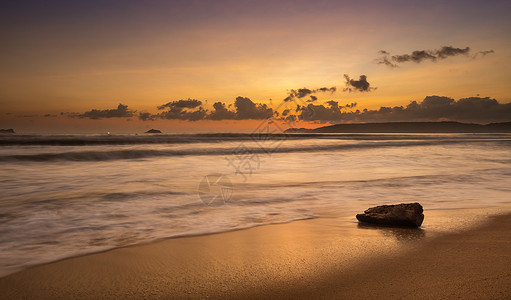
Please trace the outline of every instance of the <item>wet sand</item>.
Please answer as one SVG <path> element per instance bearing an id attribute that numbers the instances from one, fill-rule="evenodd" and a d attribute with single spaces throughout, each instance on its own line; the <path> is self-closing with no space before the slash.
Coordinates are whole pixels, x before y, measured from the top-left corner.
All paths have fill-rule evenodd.
<path id="1" fill-rule="evenodd" d="M 243 298 L 280 299 L 405 298 L 435 299 L 448 298 L 511 298 L 511 214 L 490 217 L 479 227 L 457 233 L 435 234 L 427 226 L 423 229 L 378 228 L 345 221 L 333 217 L 293 222 L 287 224 L 271 225 L 218 234 L 170 239 L 150 244 L 123 248 L 64 260 L 31 268 L 0 279 L 1 299 L 31 298 L 36 299 L 60 298 L 71 299 L 157 298 L 224 299 Z"/>

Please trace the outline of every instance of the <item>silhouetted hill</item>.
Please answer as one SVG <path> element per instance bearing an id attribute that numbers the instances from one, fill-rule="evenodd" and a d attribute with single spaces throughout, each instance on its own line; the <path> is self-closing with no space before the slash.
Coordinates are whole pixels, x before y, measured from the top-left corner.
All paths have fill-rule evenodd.
<path id="1" fill-rule="evenodd" d="M 312 129 L 298 128 L 291 128 L 285 131 L 285 133 L 511 133 L 511 122 L 497 123 L 491 123 L 486 125 L 467 123 L 454 122 L 448 121 L 450 122 L 396 122 L 374 123 L 339 124 Z"/>
<path id="2" fill-rule="evenodd" d="M 0 129 L 0 133 L 15 133 L 14 129 Z"/>

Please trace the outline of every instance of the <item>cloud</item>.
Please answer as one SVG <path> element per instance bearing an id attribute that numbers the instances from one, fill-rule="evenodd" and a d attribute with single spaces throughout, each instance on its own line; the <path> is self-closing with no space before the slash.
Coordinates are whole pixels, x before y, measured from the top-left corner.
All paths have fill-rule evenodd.
<path id="1" fill-rule="evenodd" d="M 214 110 L 207 117 L 208 119 L 215 120 L 236 120 L 259 119 L 266 119 L 272 117 L 275 113 L 272 108 L 268 107 L 266 104 L 254 103 L 250 98 L 238 96 L 234 103 L 234 110 L 229 110 L 224 103 L 220 102 L 216 102 L 213 106 Z"/>
<path id="2" fill-rule="evenodd" d="M 140 120 L 146 121 L 160 119 L 173 120 L 171 119 L 181 120 L 196 121 L 209 119 L 210 120 L 235 120 L 258 119 L 264 119 L 272 117 L 275 112 L 265 104 L 255 103 L 248 98 L 239 96 L 234 103 L 234 110 L 230 109 L 233 104 L 227 105 L 221 102 L 215 102 L 213 105 L 213 110 L 209 111 L 203 108 L 201 101 L 194 99 L 181 100 L 169 102 L 163 105 L 158 106 L 157 108 L 164 111 L 156 114 L 152 114 L 147 112 L 141 112 L 138 116 Z"/>
<path id="3" fill-rule="evenodd" d="M 353 91 L 368 92 L 375 89 L 377 88 L 370 87 L 370 83 L 367 80 L 367 76 L 365 75 L 360 75 L 359 80 L 350 79 L 349 75 L 345 74 L 344 75 L 344 76 L 346 80 L 346 88 L 343 89 L 343 91 L 347 91 L 351 92 Z"/>
<path id="4" fill-rule="evenodd" d="M 169 102 L 166 104 L 156 107 L 160 110 L 164 110 L 164 111 L 150 117 L 155 118 L 173 120 L 181 120 L 196 121 L 201 120 L 205 118 L 207 114 L 207 110 L 202 107 L 202 102 L 198 100 L 194 99 L 188 99 L 184 100 L 181 100 Z M 141 118 L 140 114 L 138 118 Z"/>
<path id="5" fill-rule="evenodd" d="M 313 91 L 309 89 L 305 88 L 301 88 L 303 89 L 298 89 L 296 92 L 296 97 L 301 98 L 302 98 L 312 93 L 313 93 Z"/>
<path id="6" fill-rule="evenodd" d="M 511 121 L 511 103 L 503 104 L 494 99 L 477 97 L 462 98 L 457 101 L 449 97 L 437 96 L 426 96 L 422 102 L 412 101 L 407 106 L 381 107 L 377 110 L 369 110 L 365 109 L 362 111 L 358 110 L 354 112 L 343 112 L 341 117 L 343 122 L 377 122 L 400 121 L 434 121 L 449 120 L 453 121 L 482 123 Z"/>
<path id="7" fill-rule="evenodd" d="M 306 101 L 309 102 L 314 102 L 318 100 L 318 98 L 316 96 L 312 95 L 309 97 L 311 98 Z"/>
<path id="8" fill-rule="evenodd" d="M 225 104 L 221 102 L 217 102 L 213 104 L 214 111 L 210 112 L 209 119 L 216 120 L 223 120 L 236 119 L 236 113 L 227 109 Z"/>
<path id="9" fill-rule="evenodd" d="M 357 106 L 356 102 L 343 105 L 339 105 L 339 102 L 331 100 L 321 105 L 310 104 L 306 106 L 297 106 L 295 111 L 297 114 L 296 120 L 311 121 L 317 123 L 324 123 L 328 122 L 332 123 L 341 122 L 343 119 L 343 115 L 344 115 L 353 108 Z M 295 115 L 288 115 L 286 119 L 291 118 Z"/>
<path id="10" fill-rule="evenodd" d="M 338 120 L 333 115 L 345 106 L 334 105 L 336 102 L 329 101 L 327 107 L 315 105 L 310 106 L 296 104 L 296 110 L 294 107 L 282 106 L 283 112 L 280 113 L 266 104 L 253 102 L 250 98 L 238 96 L 233 104 L 226 105 L 226 103 L 220 102 L 214 102 L 211 112 L 204 108 L 202 102 L 196 99 L 183 99 L 166 103 L 157 107 L 161 112 L 154 114 L 147 112 L 139 112 L 137 116 L 140 120 L 147 121 L 153 121 L 158 119 L 198 121 L 199 120 L 246 120 L 250 119 L 259 120 L 274 117 L 280 120 L 294 121 L 299 119 L 310 120 L 315 106 L 323 114 L 330 114 L 329 120 Z M 312 94 L 320 92 L 328 92 L 333 93 L 337 91 L 337 87 L 323 87 L 315 89 L 302 88 L 294 90 L 290 90 L 289 95 L 284 101 L 285 102 L 290 99 L 298 99 L 309 98 L 302 104 L 318 101 L 318 97 Z M 369 84 L 365 75 L 362 75 L 359 81 L 351 80 L 352 88 L 367 91 L 373 89 Z"/>
<path id="11" fill-rule="evenodd" d="M 302 106 L 298 108 L 299 112 L 298 119 L 304 121 L 319 121 L 320 123 L 329 122 L 336 122 L 341 120 L 341 109 L 337 101 L 328 101 L 326 106 L 324 105 L 318 105 L 310 104 L 306 106 Z"/>
<path id="12" fill-rule="evenodd" d="M 298 117 L 295 115 L 289 115 L 283 120 L 285 121 L 292 124 L 293 123 L 297 122 L 298 121 Z"/>
<path id="13" fill-rule="evenodd" d="M 469 53 L 470 49 L 469 47 L 463 48 L 456 48 L 449 46 L 445 46 L 438 50 L 436 54 L 438 58 L 443 59 L 444 59 L 450 56 L 462 55 L 466 55 Z"/>
<path id="14" fill-rule="evenodd" d="M 357 102 L 341 105 L 336 101 L 328 101 L 321 105 L 308 104 L 307 106 L 297 106 L 295 111 L 286 111 L 281 120 L 286 120 L 292 118 L 296 115 L 296 119 L 304 121 L 319 123 L 347 123 L 370 122 L 426 121 L 443 121 L 447 120 L 454 121 L 478 123 L 505 122 L 511 121 L 511 103 L 500 104 L 496 99 L 476 97 L 463 98 L 456 101 L 452 98 L 441 96 L 427 96 L 420 102 L 412 101 L 406 106 L 383 107 L 373 110 L 354 110 L 357 106 Z"/>
<path id="15" fill-rule="evenodd" d="M 177 108 L 175 109 L 190 108 L 195 108 L 202 105 L 202 102 L 198 100 L 194 99 L 188 99 L 186 100 L 181 100 L 169 102 L 166 104 L 156 107 L 160 110 L 163 110 L 167 108 L 172 109 Z"/>
<path id="16" fill-rule="evenodd" d="M 149 121 L 149 120 L 153 121 L 156 120 L 156 116 L 148 112 L 140 112 L 139 115 L 139 119 L 145 121 Z"/>
<path id="17" fill-rule="evenodd" d="M 198 100 L 194 99 L 180 99 L 182 100 L 172 101 L 156 107 L 158 110 L 162 110 L 162 112 L 156 114 L 152 114 L 148 112 L 141 112 L 137 115 L 139 119 L 145 121 L 153 121 L 157 119 L 177 120 L 181 120 L 196 121 L 204 119 L 207 114 L 207 110 L 202 107 L 202 102 Z"/>
<path id="18" fill-rule="evenodd" d="M 319 92 L 328 92 L 332 93 L 336 92 L 337 88 L 335 86 L 330 88 L 324 87 L 316 89 L 301 88 L 296 90 L 292 89 L 290 90 L 288 96 L 282 101 L 287 102 L 291 101 L 295 99 L 300 99 L 305 97 L 311 95 L 311 97 L 308 102 L 312 102 L 318 99 L 317 98 L 317 97 L 312 95 Z"/>
<path id="19" fill-rule="evenodd" d="M 480 51 L 474 55 L 474 58 L 476 58 L 480 55 L 482 56 L 486 56 L 486 55 L 495 53 L 495 51 L 493 50 L 483 50 L 485 51 Z"/>
<path id="20" fill-rule="evenodd" d="M 337 88 L 335 86 L 330 88 L 324 87 L 317 89 L 317 91 L 324 92 L 329 92 L 333 93 L 336 92 Z"/>
<path id="21" fill-rule="evenodd" d="M 352 109 L 357 106 L 357 103 L 355 102 L 353 103 L 351 103 L 344 106 L 343 107 Z"/>
<path id="22" fill-rule="evenodd" d="M 264 119 L 269 118 L 273 116 L 273 109 L 268 107 L 266 104 L 257 104 L 252 101 L 248 98 L 239 96 L 236 99 L 234 104 L 236 109 L 236 118 L 241 120 L 246 119 Z"/>
<path id="23" fill-rule="evenodd" d="M 424 61 L 433 61 L 433 62 L 455 56 L 462 55 L 468 56 L 471 50 L 470 47 L 461 48 L 457 48 L 450 46 L 443 46 L 442 48 L 434 50 L 416 50 L 409 54 L 392 55 L 388 52 L 384 50 L 380 50 L 379 53 L 381 57 L 376 60 L 376 63 L 386 65 L 390 67 L 398 67 L 399 64 L 407 62 L 411 62 L 420 63 Z M 479 55 L 485 55 L 495 52 L 492 50 L 488 50 L 484 51 L 480 51 L 471 57 L 475 58 Z"/>
<path id="24" fill-rule="evenodd" d="M 101 110 L 93 109 L 84 113 L 80 114 L 76 113 L 71 113 L 67 114 L 71 117 L 86 118 L 92 119 L 113 118 L 119 118 L 132 117 L 136 111 L 129 110 L 127 105 L 119 104 L 116 109 L 111 109 Z"/>

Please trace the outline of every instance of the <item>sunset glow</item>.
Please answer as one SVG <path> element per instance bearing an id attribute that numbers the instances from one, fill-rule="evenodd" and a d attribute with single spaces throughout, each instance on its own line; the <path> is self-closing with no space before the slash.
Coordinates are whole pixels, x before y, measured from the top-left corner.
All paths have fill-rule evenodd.
<path id="1" fill-rule="evenodd" d="M 315 0 L 5 0 L 0 6 L 0 299 L 475 299 L 511 299 L 511 0 Z"/>
<path id="2" fill-rule="evenodd" d="M 479 2 L 475 1 L 436 1 L 425 3 L 418 1 L 366 1 L 358 3 L 339 1 L 170 1 L 75 2 L 63 1 L 25 1 L 2 4 L 1 16 L 2 50 L 0 76 L 0 128 L 15 128 L 20 132 L 57 132 L 101 133 L 106 130 L 123 133 L 138 132 L 156 126 L 170 132 L 250 131 L 253 121 L 181 121 L 170 119 L 143 121 L 138 118 L 140 112 L 159 113 L 157 106 L 182 99 L 196 99 L 202 102 L 203 109 L 212 112 L 215 101 L 233 105 L 237 96 L 246 97 L 255 103 L 265 104 L 275 110 L 291 89 L 337 87 L 336 93 L 318 93 L 314 106 L 333 100 L 342 105 L 357 103 L 356 109 L 377 110 L 381 107 L 406 106 L 412 101 L 420 102 L 427 96 L 445 96 L 455 100 L 472 97 L 488 97 L 502 104 L 511 102 L 511 89 L 508 83 L 511 78 L 511 45 L 508 1 Z M 382 50 L 391 56 L 411 54 L 415 51 L 433 53 L 443 47 L 468 50 L 440 55 L 435 59 L 412 60 L 391 65 L 382 64 Z M 98 120 L 75 117 L 88 111 L 115 109 L 120 102 L 134 112 L 132 116 Z M 369 91 L 343 91 L 346 87 L 344 73 L 357 80 L 363 74 L 374 89 Z M 340 117 L 334 123 L 353 122 Z M 300 126 L 311 127 L 302 120 Z M 489 116 L 486 122 L 495 121 Z"/>

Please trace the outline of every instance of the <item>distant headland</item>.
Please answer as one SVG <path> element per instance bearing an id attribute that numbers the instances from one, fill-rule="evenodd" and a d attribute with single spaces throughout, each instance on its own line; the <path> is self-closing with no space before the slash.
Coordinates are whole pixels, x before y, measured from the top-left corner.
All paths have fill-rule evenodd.
<path id="1" fill-rule="evenodd" d="M 448 121 L 442 122 L 395 122 L 373 123 L 341 124 L 320 127 L 315 129 L 299 128 L 290 128 L 284 131 L 286 133 L 511 133 L 511 122 L 495 123 L 486 124 L 486 125 Z"/>
<path id="2" fill-rule="evenodd" d="M 14 134 L 15 133 L 14 129 L 10 128 L 12 129 L 0 129 L 0 133 L 5 133 L 9 134 L 10 133 Z"/>

